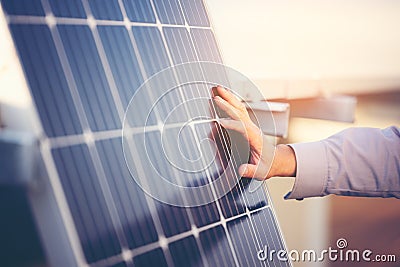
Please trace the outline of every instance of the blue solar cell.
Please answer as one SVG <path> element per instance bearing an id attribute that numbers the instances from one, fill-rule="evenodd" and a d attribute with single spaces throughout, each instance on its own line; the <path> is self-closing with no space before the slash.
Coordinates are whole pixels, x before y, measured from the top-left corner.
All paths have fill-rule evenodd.
<path id="1" fill-rule="evenodd" d="M 82 129 L 77 114 L 57 53 L 49 28 L 45 25 L 10 25 L 11 29 L 24 69 L 38 111 L 46 134 L 51 137 L 77 134 L 82 133 Z"/>
<path id="2" fill-rule="evenodd" d="M 167 194 L 169 198 L 181 200 L 183 196 L 178 193 L 166 190 L 160 183 L 163 179 L 160 175 L 174 183 L 176 182 L 175 178 L 171 173 L 171 167 L 168 162 L 158 159 L 163 153 L 163 149 L 160 142 L 160 134 L 157 132 L 149 132 L 144 135 L 142 134 L 137 134 L 133 136 L 133 143 L 136 148 L 136 152 L 143 161 L 141 162 L 134 162 L 134 168 L 142 167 L 142 169 L 147 173 L 143 174 L 138 173 L 140 179 L 146 179 L 149 188 L 153 189 L 153 193 L 155 192 Z M 155 201 L 156 208 L 165 234 L 166 236 L 170 236 L 190 230 L 191 225 L 190 224 L 186 208 L 182 208 L 168 205 L 158 201 Z M 144 137 L 146 138 L 146 147 L 143 141 Z"/>
<path id="3" fill-rule="evenodd" d="M 170 66 L 170 65 L 166 49 L 164 45 L 160 31 L 155 27 L 133 27 L 132 29 L 137 45 L 147 76 L 149 77 L 162 70 Z M 169 110 L 182 100 L 180 96 L 176 94 L 176 90 L 170 94 L 162 97 L 161 102 L 157 102 L 159 97 L 160 97 L 166 92 L 177 84 L 171 71 L 158 77 L 156 82 L 153 83 L 151 88 L 146 88 L 146 90 L 151 90 L 154 92 L 147 92 L 152 94 L 156 98 L 152 99 L 148 95 L 146 98 L 150 99 L 152 104 L 157 104 L 161 110 Z M 169 114 L 165 113 L 159 113 L 163 118 Z"/>
<path id="4" fill-rule="evenodd" d="M 220 216 L 216 205 L 213 201 L 212 203 L 196 207 L 189 208 L 189 210 L 193 218 L 194 223 L 197 227 L 201 227 L 216 222 L 220 220 Z"/>
<path id="5" fill-rule="evenodd" d="M 201 154 L 199 149 L 194 141 L 194 137 L 190 130 L 190 127 L 185 127 L 181 128 L 178 127 L 174 128 L 166 129 L 163 134 L 163 139 L 164 143 L 163 152 L 169 160 L 164 162 L 175 170 L 175 177 L 174 181 L 180 185 L 189 187 L 203 185 L 209 183 L 206 172 L 202 170 L 204 166 L 204 162 L 202 161 L 212 160 L 214 155 Z M 215 202 L 199 207 L 186 208 L 192 217 L 193 221 L 196 226 L 199 227 L 218 221 L 220 218 Z M 193 200 L 193 203 L 197 199 L 213 199 L 212 191 L 206 192 L 195 191 L 190 195 L 185 195 L 188 201 Z M 210 132 L 204 132 L 205 136 Z M 204 152 L 205 148 L 200 147 Z M 206 145 L 207 141 L 202 143 Z M 217 153 L 214 148 L 214 153 Z M 201 159 L 200 161 L 195 159 Z"/>
<path id="6" fill-rule="evenodd" d="M 187 21 L 190 26 L 198 26 L 209 27 L 210 25 L 209 21 L 204 4 L 202 0 L 182 0 L 181 3 L 182 3 L 182 7 L 184 11 L 185 17 Z"/>
<path id="7" fill-rule="evenodd" d="M 197 246 L 195 238 L 192 236 L 188 237 L 180 240 L 169 244 L 169 248 L 171 252 L 172 258 L 175 266 L 187 266 L 189 262 L 191 266 L 204 266 L 204 264 L 201 257 L 200 252 Z"/>
<path id="8" fill-rule="evenodd" d="M 99 26 L 98 29 L 106 54 L 122 102 L 125 109 L 134 93 L 142 83 L 143 79 L 140 73 L 138 62 L 136 57 L 126 27 L 110 26 Z"/>
<path id="9" fill-rule="evenodd" d="M 120 137 L 115 139 L 106 140 L 96 142 L 96 146 L 98 150 L 100 159 L 103 166 L 104 170 L 117 210 L 123 228 L 123 232 L 128 242 L 129 248 L 133 248 L 157 241 L 158 237 L 143 192 L 134 181 L 129 172 L 124 158 L 122 146 Z"/>
<path id="10" fill-rule="evenodd" d="M 156 202 L 157 212 L 158 212 L 165 236 L 170 237 L 178 234 L 183 232 L 190 231 L 191 227 L 187 213 L 187 209 L 181 207 L 173 206 L 159 202 Z"/>
<path id="11" fill-rule="evenodd" d="M 118 0 L 90 0 L 89 2 L 91 10 L 93 15 L 96 19 L 105 20 L 111 20 L 122 21 L 123 17 L 119 6 Z"/>
<path id="12" fill-rule="evenodd" d="M 133 139 L 139 155 L 143 158 L 149 159 L 143 162 L 144 166 L 143 167 L 146 171 L 146 178 L 150 188 L 156 188 L 161 191 L 166 189 L 160 186 L 160 179 L 164 178 L 176 184 L 178 177 L 174 176 L 169 160 L 163 160 L 165 157 L 163 146 L 161 143 L 161 137 L 159 132 L 156 131 L 152 132 L 145 133 L 145 144 L 138 143 L 143 139 Z M 191 226 L 189 220 L 186 208 L 173 206 L 156 201 L 157 210 L 165 235 L 170 236 L 190 230 Z M 170 195 L 171 198 L 181 199 L 183 195 L 174 195 L 176 191 L 174 192 L 164 192 Z M 141 137 L 141 133 L 136 136 L 136 138 Z M 159 177 L 161 173 L 162 177 Z"/>
<path id="13" fill-rule="evenodd" d="M 235 187 L 229 192 L 224 196 L 218 200 L 220 204 L 221 210 L 225 218 L 229 218 L 246 212 L 246 207 L 245 203 L 244 203 L 241 198 L 242 188 L 239 183 L 236 187 Z"/>
<path id="14" fill-rule="evenodd" d="M 123 1 L 126 11 L 128 17 L 131 21 L 136 22 L 155 23 L 156 19 L 151 5 L 150 0 L 143 0 L 139 1 L 133 0 L 123 0 Z"/>
<path id="15" fill-rule="evenodd" d="M 224 228 L 221 226 L 217 226 L 217 227 L 209 229 L 200 233 L 199 237 L 208 263 L 208 266 L 227 266 L 225 267 L 235 266 L 235 263 Z"/>
<path id="16" fill-rule="evenodd" d="M 192 42 L 190 38 L 191 38 L 189 33 L 186 28 L 168 27 L 164 27 L 163 29 L 168 47 L 174 64 L 177 64 L 187 62 L 192 62 L 197 60 L 196 56 L 195 49 Z"/>
<path id="17" fill-rule="evenodd" d="M 87 146 L 83 145 L 77 145 L 70 147 L 55 149 L 52 152 L 59 175 L 79 236 L 84 253 L 88 262 L 92 262 L 97 260 L 106 258 L 120 253 L 121 248 L 116 235 L 106 203 L 101 190 L 99 179 L 97 175 Z"/>
<path id="18" fill-rule="evenodd" d="M 167 87 L 162 88 L 154 88 L 154 90 L 160 90 L 158 91 L 164 90 L 165 94 L 160 96 L 157 102 L 155 100 L 153 110 L 159 117 L 163 124 L 168 124 L 182 122 L 186 122 L 188 119 L 188 115 L 186 111 L 186 105 L 181 103 L 183 103 L 183 99 L 181 95 L 179 90 L 175 89 L 171 89 Z M 170 90 L 167 92 L 168 88 Z M 159 85 L 162 86 L 162 84 Z"/>
<path id="19" fill-rule="evenodd" d="M 1 4 L 4 10 L 10 15 L 25 15 L 44 16 L 45 14 L 40 0 L 2 0 Z"/>
<path id="20" fill-rule="evenodd" d="M 196 50 L 200 61 L 209 61 L 213 62 L 222 63 L 222 59 L 220 54 L 219 53 L 218 46 L 213 33 L 212 31 L 207 29 L 203 29 L 193 28 L 192 30 L 191 28 L 191 33 Z"/>
<path id="21" fill-rule="evenodd" d="M 109 85 L 106 79 L 104 70 L 92 35 L 88 26 L 81 26 L 59 25 L 58 27 L 74 77 L 76 84 L 90 127 L 94 131 L 108 130 L 121 128 L 121 122 L 116 110 L 115 104 L 112 97 Z"/>
<path id="22" fill-rule="evenodd" d="M 149 77 L 152 75 L 169 66 L 168 58 L 164 44 L 163 44 L 160 32 L 157 27 L 133 27 L 132 29 L 146 72 Z"/>
<path id="23" fill-rule="evenodd" d="M 162 250 L 159 248 L 143 254 L 142 254 L 138 256 L 134 257 L 133 261 L 135 266 L 140 267 L 154 266 L 161 267 L 166 267 L 168 266 Z"/>
<path id="24" fill-rule="evenodd" d="M 206 119 L 210 119 L 215 118 L 214 112 L 213 108 L 211 104 L 210 93 L 210 89 L 211 85 L 206 84 L 202 84 L 196 83 L 198 84 L 188 84 L 181 86 L 181 90 L 183 95 L 185 105 L 187 109 L 186 113 L 188 113 L 187 117 L 193 120 Z M 189 70 L 184 74 L 191 75 Z M 205 127 L 209 130 L 211 128 L 207 125 L 209 127 Z"/>
<path id="25" fill-rule="evenodd" d="M 119 263 L 108 266 L 110 267 L 124 267 L 128 266 L 126 262 L 119 262 Z"/>
<path id="26" fill-rule="evenodd" d="M 84 8 L 82 3 L 81 0 L 67 0 L 69 1 L 61 0 L 49 0 L 49 1 L 53 14 L 58 17 L 80 18 L 86 18 L 86 16 Z"/>
<path id="27" fill-rule="evenodd" d="M 185 21 L 178 0 L 154 0 L 154 3 L 158 17 L 161 23 L 165 24 L 184 25 Z"/>
<path id="28" fill-rule="evenodd" d="M 268 251 L 273 250 L 277 251 L 285 249 L 281 239 L 278 235 L 278 229 L 270 209 L 267 208 L 251 215 L 250 218 L 246 216 L 239 218 L 228 223 L 228 228 L 240 266 L 289 266 L 289 262 L 279 261 L 277 258 L 277 253 L 275 253 L 272 261 L 267 260 L 265 261 L 260 261 L 257 256 L 258 252 L 268 246 Z"/>

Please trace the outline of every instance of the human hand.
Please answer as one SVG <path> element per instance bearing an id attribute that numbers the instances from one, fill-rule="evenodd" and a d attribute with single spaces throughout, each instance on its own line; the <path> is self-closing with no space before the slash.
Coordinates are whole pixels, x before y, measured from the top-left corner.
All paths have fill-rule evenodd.
<path id="1" fill-rule="evenodd" d="M 250 149 L 250 154 L 248 163 L 240 165 L 238 171 L 239 175 L 243 177 L 254 178 L 261 180 L 269 178 L 273 176 L 294 176 L 296 171 L 296 162 L 294 152 L 291 147 L 284 145 L 275 146 L 269 142 L 258 126 L 251 120 L 246 108 L 245 104 L 240 101 L 235 95 L 228 90 L 220 86 L 212 87 L 213 93 L 213 98 L 216 104 L 219 108 L 227 113 L 230 118 L 223 118 L 218 121 L 224 128 L 236 131 L 242 134 L 248 142 Z"/>

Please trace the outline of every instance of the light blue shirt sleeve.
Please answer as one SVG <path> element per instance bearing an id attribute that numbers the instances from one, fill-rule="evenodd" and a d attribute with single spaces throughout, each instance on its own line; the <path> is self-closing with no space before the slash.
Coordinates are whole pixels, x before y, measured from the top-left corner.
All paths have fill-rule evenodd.
<path id="1" fill-rule="evenodd" d="M 400 198 L 400 128 L 393 126 L 382 130 L 374 128 L 350 128 L 321 141 L 308 143 L 291 144 L 296 156 L 297 166 L 295 183 L 291 192 L 286 195 L 285 199 L 299 199 L 310 197 L 324 196 L 330 194 L 350 196 L 389 197 Z"/>

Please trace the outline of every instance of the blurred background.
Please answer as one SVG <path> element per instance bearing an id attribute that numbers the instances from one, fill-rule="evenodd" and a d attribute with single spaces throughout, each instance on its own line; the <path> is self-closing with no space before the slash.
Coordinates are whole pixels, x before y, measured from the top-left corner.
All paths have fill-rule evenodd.
<path id="1" fill-rule="evenodd" d="M 398 28 L 400 24 L 400 1 L 390 0 L 347 0 L 329 1 L 307 0 L 292 1 L 286 0 L 250 0 L 245 2 L 224 0 L 208 0 L 209 10 L 224 59 L 226 64 L 232 66 L 251 78 L 257 85 L 267 99 L 289 102 L 300 102 L 304 99 L 321 98 L 327 99 L 337 94 L 355 96 L 357 100 L 353 123 L 291 117 L 288 138 L 278 140 L 283 143 L 305 142 L 319 140 L 349 127 L 359 126 L 384 128 L 393 125 L 400 126 L 400 32 Z M 284 178 L 275 178 L 268 181 L 269 188 L 277 215 L 289 250 L 315 249 L 320 251 L 329 247 L 336 248 L 336 239 L 345 238 L 352 249 L 370 249 L 377 254 L 395 254 L 399 259 L 400 237 L 400 201 L 395 199 L 372 199 L 329 196 L 324 198 L 284 201 L 283 197 L 293 186 L 293 180 Z M 294 262 L 294 266 L 399 266 L 395 263 L 329 262 L 322 263 Z M 315 113 L 324 112 L 316 108 Z"/>
<path id="2" fill-rule="evenodd" d="M 226 64 L 240 71 L 253 80 L 259 87 L 266 99 L 287 102 L 319 98 L 328 99 L 338 93 L 356 97 L 357 103 L 353 123 L 290 117 L 288 138 L 278 140 L 285 143 L 316 141 L 349 127 L 360 126 L 384 128 L 393 125 L 400 126 L 400 0 L 339 0 L 335 1 L 301 0 L 294 1 L 282 0 L 251 0 L 245 1 L 207 0 L 208 9 L 213 22 L 216 35 Z M 324 198 L 284 201 L 283 197 L 293 186 L 293 179 L 273 178 L 268 183 L 277 215 L 289 250 L 315 249 L 319 251 L 330 246 L 335 247 L 337 238 L 346 238 L 350 248 L 370 249 L 377 254 L 395 254 L 400 259 L 400 200 L 355 198 L 329 196 Z M 1 255 L 1 263 L 13 262 L 16 266 L 45 266 L 43 254 L 29 209 L 29 205 L 23 190 L 1 190 L 0 195 L 0 214 L 8 214 L 0 219 Z M 0 43 L 0 84 L 10 83 L 15 84 L 21 83 L 21 76 L 10 75 L 17 63 L 15 55 L 4 54 L 12 44 L 3 40 Z M 23 95 L 15 97 L 15 92 L 0 86 L 0 100 L 4 103 L 23 106 L 26 100 Z M 297 262 L 294 266 L 353 266 L 344 262 L 305 263 Z M 354 266 L 399 266 L 394 263 L 374 263 L 364 264 L 355 262 Z M 14 222 L 19 222 L 22 227 L 15 229 Z M 323 111 L 316 109 L 315 114 Z M 10 201 L 14 208 L 10 209 Z"/>

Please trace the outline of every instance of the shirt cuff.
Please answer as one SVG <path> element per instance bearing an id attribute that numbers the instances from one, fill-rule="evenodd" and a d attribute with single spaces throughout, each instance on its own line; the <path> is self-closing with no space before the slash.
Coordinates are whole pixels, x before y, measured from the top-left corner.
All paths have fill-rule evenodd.
<path id="1" fill-rule="evenodd" d="M 318 142 L 290 144 L 295 153 L 297 168 L 295 182 L 292 191 L 285 196 L 285 199 L 295 199 L 300 200 L 307 197 L 325 196 L 325 191 L 328 174 L 328 165 L 325 144 L 321 141 Z"/>

